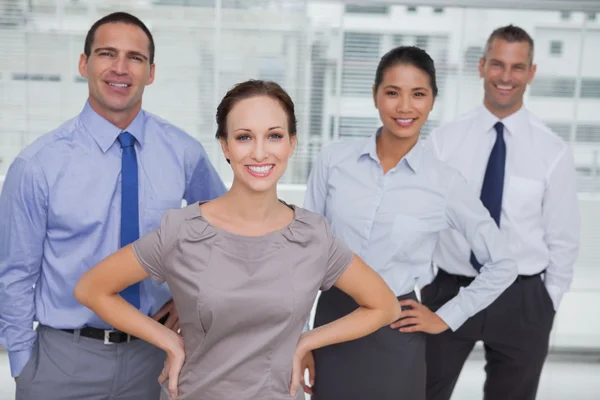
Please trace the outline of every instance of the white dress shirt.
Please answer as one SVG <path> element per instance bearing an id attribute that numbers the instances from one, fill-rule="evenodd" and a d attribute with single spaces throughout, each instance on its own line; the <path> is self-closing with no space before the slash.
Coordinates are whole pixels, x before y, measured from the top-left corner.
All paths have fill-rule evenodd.
<path id="1" fill-rule="evenodd" d="M 477 281 L 438 310 L 437 314 L 455 331 L 470 317 L 486 307 L 512 283 L 518 274 L 516 264 L 509 256 L 508 246 L 487 210 L 459 172 L 449 167 L 423 148 L 423 142 L 414 146 L 396 166 L 384 174 L 376 150 L 376 134 L 364 139 L 336 143 L 325 148 L 312 170 L 308 181 L 304 207 L 326 217 L 334 233 L 376 271 L 380 274 L 397 296 L 412 292 L 416 286 L 423 286 L 431 281 L 432 273 L 431 265 L 433 253 L 441 231 L 452 229 L 462 233 L 483 265 Z"/>
<path id="2" fill-rule="evenodd" d="M 517 262 L 520 275 L 533 275 L 545 271 L 545 285 L 556 309 L 570 285 L 579 246 L 579 212 L 576 183 L 576 174 L 571 151 L 567 143 L 523 107 L 519 111 L 502 120 L 507 151 L 500 228 L 508 242 L 513 257 Z M 428 141 L 428 145 L 440 159 L 461 172 L 471 187 L 480 192 L 490 152 L 496 139 L 494 124 L 500 120 L 482 105 L 455 121 L 435 129 Z M 470 247 L 459 232 L 450 230 L 442 233 L 434 255 L 435 265 L 452 274 L 474 276 L 478 273 L 469 263 Z"/>

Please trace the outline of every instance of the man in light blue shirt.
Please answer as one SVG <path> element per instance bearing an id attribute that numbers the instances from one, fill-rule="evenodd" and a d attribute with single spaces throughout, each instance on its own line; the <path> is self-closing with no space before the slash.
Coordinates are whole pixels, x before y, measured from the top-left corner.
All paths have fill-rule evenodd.
<path id="1" fill-rule="evenodd" d="M 0 198 L 0 341 L 8 350 L 12 375 L 17 379 L 17 399 L 121 399 L 138 400 L 159 399 L 157 379 L 165 359 L 162 351 L 144 342 L 115 331 L 92 312 L 77 302 L 73 294 L 74 286 L 83 273 L 119 248 L 156 228 L 166 210 L 180 207 L 183 199 L 190 203 L 220 197 L 226 189 L 199 142 L 181 130 L 141 109 L 144 87 L 154 80 L 154 42 L 151 34 L 140 20 L 128 13 L 113 13 L 96 22 L 89 31 L 79 65 L 80 73 L 88 80 L 89 98 L 80 114 L 39 139 L 22 151 L 9 168 Z M 123 297 L 171 329 L 178 330 L 178 320 L 168 287 L 146 280 L 122 293 Z M 33 327 L 34 321 L 40 322 L 37 331 Z"/>

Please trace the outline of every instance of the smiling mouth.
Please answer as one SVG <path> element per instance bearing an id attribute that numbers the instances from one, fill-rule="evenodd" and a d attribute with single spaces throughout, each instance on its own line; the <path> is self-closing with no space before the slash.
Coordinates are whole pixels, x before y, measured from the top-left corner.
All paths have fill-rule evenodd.
<path id="1" fill-rule="evenodd" d="M 109 87 L 117 89 L 126 89 L 132 86 L 130 85 L 132 84 L 122 83 L 110 82 L 106 82 Z"/>
<path id="2" fill-rule="evenodd" d="M 493 85 L 498 91 L 502 93 L 507 94 L 513 91 L 514 89 L 515 88 L 511 85 L 493 84 Z"/>
<path id="3" fill-rule="evenodd" d="M 399 119 L 394 119 L 397 125 L 404 128 L 412 126 L 414 122 L 415 122 L 417 118 L 397 118 Z"/>
<path id="4" fill-rule="evenodd" d="M 267 165 L 246 165 L 246 168 L 250 174 L 256 177 L 262 177 L 260 178 L 266 177 L 270 175 L 274 169 L 274 164 L 269 164 Z"/>

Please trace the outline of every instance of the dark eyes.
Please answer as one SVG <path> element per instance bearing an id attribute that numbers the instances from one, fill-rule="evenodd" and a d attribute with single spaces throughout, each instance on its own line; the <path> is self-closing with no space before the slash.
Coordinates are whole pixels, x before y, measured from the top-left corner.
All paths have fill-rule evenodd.
<path id="1" fill-rule="evenodd" d="M 237 136 L 236 135 L 236 140 L 243 141 L 250 140 L 250 135 L 246 134 L 241 134 Z M 278 133 L 274 133 L 269 135 L 269 139 L 278 140 L 282 139 L 283 137 L 283 135 Z"/>

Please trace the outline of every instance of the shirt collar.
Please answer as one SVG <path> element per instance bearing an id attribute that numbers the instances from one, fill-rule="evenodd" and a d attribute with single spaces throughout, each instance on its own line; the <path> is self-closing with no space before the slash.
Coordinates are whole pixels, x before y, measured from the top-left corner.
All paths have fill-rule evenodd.
<path id="1" fill-rule="evenodd" d="M 498 122 L 502 122 L 504 126 L 504 132 L 513 135 L 517 132 L 522 131 L 525 127 L 527 123 L 527 109 L 523 106 L 516 112 L 503 119 L 500 119 L 490 112 L 485 105 L 481 105 L 479 116 L 479 126 L 484 128 L 485 132 L 493 132 L 494 125 Z"/>
<path id="2" fill-rule="evenodd" d="M 88 99 L 80 115 L 80 120 L 85 128 L 93 138 L 105 154 L 117 139 L 120 133 L 126 131 L 133 135 L 142 148 L 143 147 L 145 138 L 145 119 L 143 109 L 138 113 L 134 119 L 126 129 L 122 130 L 105 119 L 93 110 Z"/>
<path id="3" fill-rule="evenodd" d="M 396 169 L 398 165 L 401 165 L 404 161 L 414 173 L 417 173 L 421 163 L 423 149 L 423 144 L 420 139 L 415 145 L 400 161 L 397 166 L 393 168 L 392 170 Z M 376 141 L 377 137 L 380 135 L 382 128 L 380 127 L 375 134 L 367 138 L 365 145 L 359 155 L 359 157 L 368 156 L 374 160 L 380 162 L 379 158 L 377 154 Z"/>

